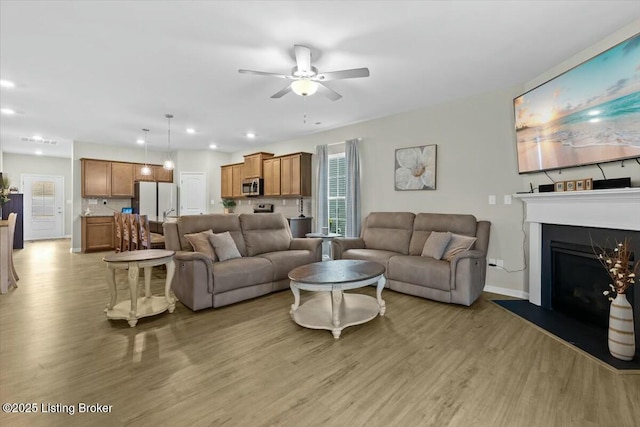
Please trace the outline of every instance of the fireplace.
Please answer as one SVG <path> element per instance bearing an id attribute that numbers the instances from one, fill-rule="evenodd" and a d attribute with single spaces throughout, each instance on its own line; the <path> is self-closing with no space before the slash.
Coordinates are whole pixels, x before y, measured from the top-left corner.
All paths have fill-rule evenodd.
<path id="1" fill-rule="evenodd" d="M 610 302 L 602 293 L 610 289 L 608 285 L 612 281 L 594 252 L 594 248 L 613 249 L 616 243 L 630 237 L 632 254 L 636 256 L 640 255 L 640 233 L 635 231 L 543 224 L 542 242 L 542 306 L 565 314 L 576 319 L 607 331 Z M 637 347 L 640 348 L 640 294 L 631 287 L 627 292 L 627 298 L 633 307 Z"/>
<path id="2" fill-rule="evenodd" d="M 632 239 L 632 250 L 637 260 L 640 256 L 640 188 L 615 189 L 572 192 L 519 194 L 515 196 L 527 204 L 525 221 L 529 224 L 529 266 L 528 297 L 532 304 L 555 310 L 571 309 L 581 301 L 590 307 L 579 315 L 590 322 L 603 324 L 603 312 L 608 313 L 609 303 L 606 297 L 596 291 L 604 283 L 605 291 L 610 280 L 604 269 L 595 262 L 586 267 L 582 263 L 589 263 L 592 241 L 599 246 L 609 248 L 626 237 Z M 574 281 L 579 283 L 570 290 L 565 289 L 566 285 L 554 286 L 554 268 L 552 262 L 554 257 L 569 264 L 555 268 L 555 274 L 573 276 L 584 273 L 583 277 Z M 640 343 L 640 290 L 637 282 L 632 294 L 628 292 L 627 296 L 634 308 L 634 318 L 637 347 Z M 570 294 L 579 301 L 553 301 L 554 294 Z"/>

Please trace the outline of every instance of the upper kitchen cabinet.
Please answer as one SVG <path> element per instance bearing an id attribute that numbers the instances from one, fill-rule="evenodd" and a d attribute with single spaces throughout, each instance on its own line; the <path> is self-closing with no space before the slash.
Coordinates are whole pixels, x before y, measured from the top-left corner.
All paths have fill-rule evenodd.
<path id="1" fill-rule="evenodd" d="M 130 198 L 134 197 L 134 164 L 130 163 L 111 162 L 111 197 L 126 198 Z"/>
<path id="2" fill-rule="evenodd" d="M 233 198 L 233 184 L 232 165 L 221 166 L 221 198 Z"/>
<path id="3" fill-rule="evenodd" d="M 244 166 L 244 164 L 240 163 L 242 164 L 231 165 L 232 175 L 232 197 L 235 198 L 242 197 L 242 181 Z"/>
<path id="4" fill-rule="evenodd" d="M 264 183 L 264 196 L 279 196 L 281 193 L 281 160 L 278 156 L 278 158 L 265 159 L 263 163 Z"/>
<path id="5" fill-rule="evenodd" d="M 152 167 L 154 175 L 154 180 L 157 182 L 164 182 L 173 183 L 174 179 L 173 178 L 173 170 L 168 170 L 161 166 L 157 165 L 153 165 Z"/>
<path id="6" fill-rule="evenodd" d="M 81 159 L 81 174 L 82 178 L 81 191 L 82 197 L 125 198 L 130 198 L 134 196 L 134 164 L 130 163 L 124 163 L 90 159 Z"/>
<path id="7" fill-rule="evenodd" d="M 148 165 L 148 168 L 149 166 L 151 174 L 147 175 L 142 174 L 142 170 L 145 165 L 146 164 L 134 164 L 134 181 L 141 181 L 154 182 L 155 180 L 155 167 L 152 165 Z"/>
<path id="8" fill-rule="evenodd" d="M 81 191 L 82 197 L 111 197 L 111 162 L 101 160 L 81 159 L 81 174 L 82 178 Z"/>
<path id="9" fill-rule="evenodd" d="M 263 161 L 274 156 L 272 153 L 259 152 L 249 155 L 244 156 L 243 178 L 263 178 Z"/>
<path id="10" fill-rule="evenodd" d="M 280 193 L 283 196 L 300 196 L 311 197 L 311 153 L 297 153 L 280 157 L 281 180 Z"/>

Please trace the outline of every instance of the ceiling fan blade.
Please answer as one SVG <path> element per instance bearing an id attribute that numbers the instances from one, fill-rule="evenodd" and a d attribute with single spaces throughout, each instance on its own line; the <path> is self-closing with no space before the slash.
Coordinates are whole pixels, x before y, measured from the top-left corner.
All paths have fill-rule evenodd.
<path id="1" fill-rule="evenodd" d="M 321 73 L 314 77 L 313 80 L 324 81 L 343 79 L 353 78 L 368 77 L 370 74 L 368 68 L 359 68 L 355 69 L 343 70 L 331 72 Z"/>
<path id="2" fill-rule="evenodd" d="M 310 48 L 302 45 L 294 45 L 294 50 L 296 61 L 298 71 L 307 72 L 311 72 L 311 53 Z"/>
<path id="3" fill-rule="evenodd" d="M 274 77 L 286 79 L 293 79 L 293 76 L 292 76 L 281 74 L 267 72 L 255 71 L 251 70 L 239 69 L 238 72 L 240 73 L 258 75 Z"/>
<path id="4" fill-rule="evenodd" d="M 333 101 L 335 101 L 341 98 L 342 96 L 333 90 L 321 83 L 318 83 L 318 88 L 317 92 L 320 93 L 328 98 Z"/>
<path id="5" fill-rule="evenodd" d="M 289 85 L 287 86 L 278 92 L 271 96 L 271 98 L 280 98 L 286 94 L 292 91 L 291 85 Z"/>

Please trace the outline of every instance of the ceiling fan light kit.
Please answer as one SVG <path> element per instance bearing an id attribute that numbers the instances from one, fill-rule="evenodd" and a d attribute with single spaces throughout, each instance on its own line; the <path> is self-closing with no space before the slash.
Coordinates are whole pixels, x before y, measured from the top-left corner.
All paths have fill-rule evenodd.
<path id="1" fill-rule="evenodd" d="M 324 84 L 325 81 L 354 78 L 369 77 L 369 72 L 368 68 L 362 68 L 345 70 L 323 73 L 319 73 L 317 68 L 311 65 L 311 51 L 309 47 L 301 45 L 294 45 L 294 52 L 296 61 L 296 65 L 291 71 L 290 75 L 242 69 L 238 70 L 240 74 L 250 74 L 274 77 L 293 81 L 283 89 L 271 96 L 271 98 L 280 98 L 288 93 L 292 91 L 296 94 L 303 97 L 310 96 L 318 92 L 333 101 L 340 99 L 342 96 Z"/>
<path id="2" fill-rule="evenodd" d="M 319 84 L 318 83 L 308 79 L 301 79 L 295 81 L 291 83 L 291 88 L 294 93 L 301 96 L 310 96 L 316 93 L 318 89 Z"/>

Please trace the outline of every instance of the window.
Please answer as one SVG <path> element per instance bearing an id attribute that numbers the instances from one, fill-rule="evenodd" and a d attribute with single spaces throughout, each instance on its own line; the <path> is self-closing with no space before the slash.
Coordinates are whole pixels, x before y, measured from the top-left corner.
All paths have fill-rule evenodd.
<path id="1" fill-rule="evenodd" d="M 328 178 L 328 202 L 329 232 L 345 235 L 346 219 L 346 164 L 345 153 L 332 154 L 328 156 L 329 163 Z"/>

